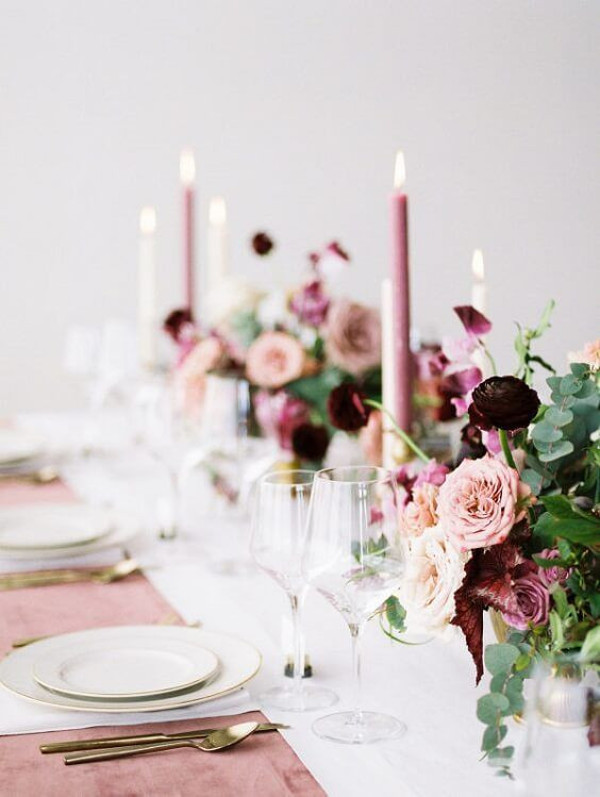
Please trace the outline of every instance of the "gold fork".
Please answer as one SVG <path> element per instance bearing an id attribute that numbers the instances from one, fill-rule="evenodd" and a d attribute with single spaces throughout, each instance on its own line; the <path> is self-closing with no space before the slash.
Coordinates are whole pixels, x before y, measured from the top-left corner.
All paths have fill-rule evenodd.
<path id="1" fill-rule="evenodd" d="M 90 582 L 106 584 L 122 579 L 140 570 L 139 566 L 135 559 L 125 559 L 113 565 L 97 569 L 86 570 L 80 569 L 67 569 L 40 571 L 32 573 L 14 573 L 0 576 L 0 590 L 5 590 L 29 587 L 45 586 L 49 585 L 80 582 Z"/>

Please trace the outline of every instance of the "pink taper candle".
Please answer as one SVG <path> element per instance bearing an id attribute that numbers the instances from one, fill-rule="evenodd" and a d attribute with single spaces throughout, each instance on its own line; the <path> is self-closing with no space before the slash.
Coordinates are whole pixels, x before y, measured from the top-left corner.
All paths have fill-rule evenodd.
<path id="1" fill-rule="evenodd" d="M 185 149 L 181 152 L 180 161 L 180 176 L 183 189 L 183 209 L 184 257 L 184 287 L 185 305 L 194 316 L 195 283 L 194 276 L 195 267 L 194 226 L 194 193 L 195 163 L 193 151 Z"/>
<path id="2" fill-rule="evenodd" d="M 410 346 L 410 300 L 408 230 L 408 199 L 402 189 L 405 181 L 405 168 L 403 152 L 399 151 L 396 157 L 394 180 L 394 191 L 391 198 L 392 262 L 393 305 L 394 317 L 394 339 L 396 376 L 395 405 L 394 412 L 396 421 L 403 430 L 410 432 L 412 423 L 412 389 L 413 377 L 412 358 Z"/>

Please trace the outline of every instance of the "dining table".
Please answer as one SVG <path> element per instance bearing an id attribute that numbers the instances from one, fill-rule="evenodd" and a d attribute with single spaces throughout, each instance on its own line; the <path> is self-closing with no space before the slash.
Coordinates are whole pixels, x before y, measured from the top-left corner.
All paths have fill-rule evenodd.
<path id="1" fill-rule="evenodd" d="M 230 547 L 226 523 L 196 512 L 193 479 L 187 486 L 184 529 L 175 540 L 159 540 L 156 517 L 157 500 L 165 489 L 165 476 L 156 463 L 132 446 L 119 450 L 65 457 L 59 482 L 46 485 L 0 484 L 0 504 L 64 500 L 65 492 L 82 501 L 115 508 L 136 517 L 142 532 L 126 546 L 141 570 L 119 583 L 51 586 L 0 592 L 0 642 L 5 655 L 16 638 L 110 624 L 119 625 L 156 621 L 170 612 L 179 622 L 240 637 L 255 646 L 263 656 L 260 671 L 229 704 L 205 705 L 203 712 L 182 712 L 167 723 L 159 715 L 104 719 L 103 732 L 145 733 L 147 728 L 171 732 L 209 723 L 221 726 L 236 718 L 285 723 L 288 729 L 251 738 L 226 753 L 210 756 L 186 749 L 122 760 L 66 767 L 59 756 L 41 756 L 39 746 L 50 741 L 100 736 L 96 717 L 77 712 L 47 710 L 0 690 L 0 795 L 194 795 L 331 795 L 335 797 L 456 797 L 508 797 L 516 791 L 510 779 L 496 777 L 480 752 L 483 727 L 476 717 L 476 703 L 486 684 L 475 685 L 475 668 L 458 633 L 449 639 L 403 644 L 387 638 L 375 617 L 365 629 L 362 662 L 364 708 L 395 714 L 408 729 L 401 738 L 369 745 L 346 745 L 316 737 L 310 726 L 324 712 L 284 712 L 261 705 L 260 694 L 283 679 L 282 618 L 289 612 L 284 592 L 252 563 L 245 549 L 239 552 L 243 568 L 219 567 L 215 552 Z M 341 615 L 317 593 L 309 591 L 304 614 L 305 647 L 312 666 L 314 683 L 336 691 L 341 709 L 353 706 L 350 633 Z M 67 450 L 80 433 L 81 412 L 24 413 L 11 421 Z M 517 740 L 523 732 L 515 723 L 510 735 Z"/>

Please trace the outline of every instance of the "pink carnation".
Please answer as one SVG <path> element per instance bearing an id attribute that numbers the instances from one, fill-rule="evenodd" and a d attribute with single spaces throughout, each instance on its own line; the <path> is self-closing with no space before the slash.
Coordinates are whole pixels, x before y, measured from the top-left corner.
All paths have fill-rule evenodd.
<path id="1" fill-rule="evenodd" d="M 381 357 L 381 325 L 379 313 L 373 309 L 357 303 L 346 300 L 340 300 L 331 305 L 328 317 L 326 340 L 326 351 L 332 363 L 354 375 L 357 375 L 379 364 Z"/>
<path id="2" fill-rule="evenodd" d="M 305 362 L 305 354 L 299 340 L 284 332 L 268 331 L 263 333 L 251 344 L 246 357 L 246 374 L 250 382 L 261 387 L 277 389 L 301 376 Z"/>
<path id="3" fill-rule="evenodd" d="M 465 459 L 446 479 L 440 490 L 438 502 L 438 514 L 443 527 L 461 550 L 480 548 L 501 543 L 506 539 L 514 525 L 524 517 L 525 510 L 521 504 L 530 494 L 530 489 L 519 481 L 518 473 L 498 459 L 488 455 L 476 460 Z"/>

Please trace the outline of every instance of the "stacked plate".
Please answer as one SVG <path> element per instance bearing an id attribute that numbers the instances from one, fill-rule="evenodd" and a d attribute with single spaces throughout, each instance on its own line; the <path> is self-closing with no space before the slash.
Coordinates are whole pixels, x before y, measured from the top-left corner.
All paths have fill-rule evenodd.
<path id="1" fill-rule="evenodd" d="M 0 683 L 12 692 L 33 701 L 64 709 L 100 712 L 147 712 L 179 708 L 211 700 L 237 690 L 257 673 L 261 663 L 261 656 L 253 646 L 235 637 L 186 627 L 170 626 L 123 626 L 88 630 L 45 639 L 14 651 L 0 663 Z"/>
<path id="2" fill-rule="evenodd" d="M 121 545 L 132 538 L 138 531 L 137 525 L 129 518 L 104 509 L 78 503 L 26 504 L 0 509 L 0 559 L 43 559 L 62 558 L 90 553 L 108 547 Z"/>
<path id="3" fill-rule="evenodd" d="M 0 474 L 5 476 L 26 474 L 33 471 L 43 463 L 48 454 L 46 441 L 41 437 L 23 430 L 6 428 L 0 428 Z"/>

